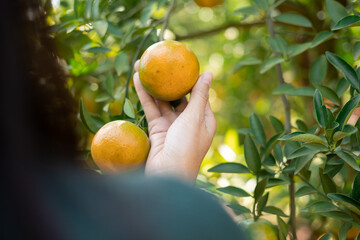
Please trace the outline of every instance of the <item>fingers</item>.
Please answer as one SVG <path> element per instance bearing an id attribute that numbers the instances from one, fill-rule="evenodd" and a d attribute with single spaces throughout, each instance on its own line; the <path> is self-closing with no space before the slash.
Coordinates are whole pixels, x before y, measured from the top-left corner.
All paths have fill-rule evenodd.
<path id="1" fill-rule="evenodd" d="M 214 136 L 216 132 L 217 126 L 216 120 L 213 112 L 210 106 L 210 104 L 208 101 L 205 108 L 205 122 L 207 130 L 210 136 L 212 137 Z"/>
<path id="2" fill-rule="evenodd" d="M 142 85 L 139 78 L 139 74 L 137 71 L 134 75 L 133 79 L 136 90 L 142 106 L 146 116 L 148 122 L 150 122 L 155 119 L 161 116 L 161 114 L 153 98 L 146 91 Z"/>
<path id="3" fill-rule="evenodd" d="M 170 116 L 174 115 L 174 112 L 169 102 L 156 99 L 157 100 L 155 100 L 159 108 L 160 112 L 162 116 Z"/>
<path id="4" fill-rule="evenodd" d="M 137 60 L 134 65 L 134 69 L 137 73 L 139 70 L 139 64 L 140 60 Z"/>
<path id="5" fill-rule="evenodd" d="M 204 72 L 199 78 L 197 82 L 193 88 L 191 92 L 190 99 L 188 106 L 188 107 L 191 111 L 196 112 L 201 116 L 204 115 L 206 106 L 208 102 L 209 96 L 209 90 L 210 86 L 213 76 L 211 72 Z"/>
<path id="6" fill-rule="evenodd" d="M 181 101 L 179 105 L 174 108 L 176 114 L 177 113 L 178 115 L 182 113 L 188 104 L 188 102 L 185 96 L 181 98 Z"/>

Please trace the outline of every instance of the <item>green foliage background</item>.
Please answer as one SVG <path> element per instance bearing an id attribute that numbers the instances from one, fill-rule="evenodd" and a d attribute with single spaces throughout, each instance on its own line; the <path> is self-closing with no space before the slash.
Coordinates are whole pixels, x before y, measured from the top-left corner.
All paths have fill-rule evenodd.
<path id="1" fill-rule="evenodd" d="M 218 130 L 212 146 L 203 163 L 198 180 L 199 186 L 226 200 L 240 220 L 246 218 L 267 218 L 279 226 L 280 238 L 284 239 L 289 230 L 284 223 L 289 221 L 289 194 L 288 187 L 294 174 L 297 215 L 297 229 L 304 228 L 314 238 L 326 232 L 336 233 L 341 225 L 339 236 L 342 240 L 351 226 L 359 227 L 360 222 L 359 171 L 359 121 L 345 126 L 347 120 L 358 104 L 360 81 L 360 16 L 360 5 L 358 1 L 331 0 L 321 1 L 227 0 L 221 5 L 214 8 L 200 8 L 192 1 L 177 1 L 177 8 L 166 18 L 171 2 L 166 0 L 150 1 L 122 0 L 63 0 L 59 2 L 54 0 L 52 10 L 48 20 L 55 38 L 63 66 L 69 77 L 69 88 L 80 103 L 78 130 L 82 137 L 80 145 L 89 168 L 96 168 L 88 153 L 92 135 L 106 122 L 118 119 L 140 122 L 145 130 L 147 125 L 131 81 L 133 64 L 147 47 L 159 40 L 158 34 L 164 22 L 169 23 L 164 35 L 165 39 L 174 39 L 188 44 L 198 57 L 202 71 L 212 71 L 215 76 L 210 93 L 210 102 L 218 123 Z M 282 95 L 286 95 L 290 105 L 292 132 L 299 131 L 303 132 L 287 136 Z M 269 18 L 274 24 L 274 38 L 270 38 Z M 275 71 L 275 65 L 281 63 L 282 70 L 280 74 Z M 279 85 L 279 75 L 285 83 Z M 344 115 L 343 123 L 339 119 L 340 114 Z"/>

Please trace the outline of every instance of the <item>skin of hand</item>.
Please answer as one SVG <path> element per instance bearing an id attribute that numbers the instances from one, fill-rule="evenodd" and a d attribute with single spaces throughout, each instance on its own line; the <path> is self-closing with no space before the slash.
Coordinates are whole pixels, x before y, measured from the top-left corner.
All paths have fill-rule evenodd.
<path id="1" fill-rule="evenodd" d="M 201 75 L 191 91 L 189 103 L 185 97 L 183 97 L 180 104 L 174 108 L 167 102 L 156 99 L 149 95 L 140 82 L 138 70 L 139 64 L 138 60 L 134 67 L 136 72 L 133 78 L 135 87 L 147 119 L 150 139 L 151 147 L 146 163 L 145 170 L 145 174 L 150 175 L 157 174 L 178 177 L 186 181 L 195 182 L 202 161 L 210 147 L 212 141 L 216 130 L 216 121 L 209 103 L 209 89 L 213 76 L 211 72 L 206 72 Z"/>

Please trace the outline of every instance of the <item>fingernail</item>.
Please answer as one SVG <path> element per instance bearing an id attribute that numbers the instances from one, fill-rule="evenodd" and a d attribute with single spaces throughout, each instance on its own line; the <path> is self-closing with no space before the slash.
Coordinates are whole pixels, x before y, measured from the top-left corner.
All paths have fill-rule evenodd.
<path id="1" fill-rule="evenodd" d="M 211 83 L 213 76 L 212 72 L 205 72 L 201 74 L 200 79 L 200 80 L 205 82 L 209 84 Z"/>

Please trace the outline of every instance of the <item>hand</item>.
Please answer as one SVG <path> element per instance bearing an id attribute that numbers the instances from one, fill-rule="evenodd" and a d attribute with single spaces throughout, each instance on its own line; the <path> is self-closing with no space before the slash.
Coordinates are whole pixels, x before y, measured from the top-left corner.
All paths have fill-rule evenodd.
<path id="1" fill-rule="evenodd" d="M 193 88 L 191 92 L 189 104 L 184 96 L 179 106 L 172 108 L 169 102 L 158 100 L 149 95 L 141 84 L 138 71 L 139 61 L 135 64 L 134 84 L 148 122 L 149 135 L 151 143 L 151 147 L 146 164 L 145 171 L 146 174 L 161 174 L 175 176 L 190 181 L 195 182 L 201 164 L 204 157 L 209 149 L 216 130 L 216 120 L 208 102 L 209 94 L 209 90 L 212 79 L 212 72 L 207 72 L 202 74 Z"/>

